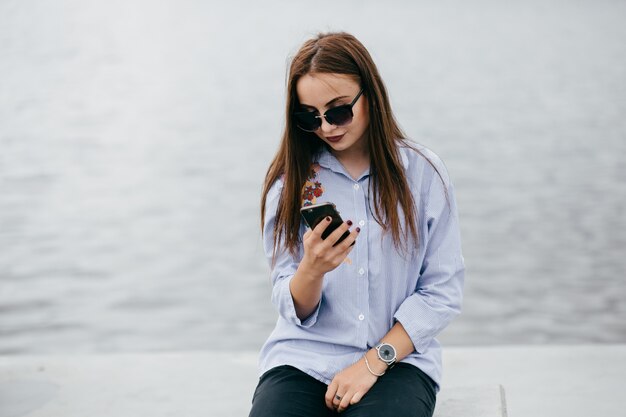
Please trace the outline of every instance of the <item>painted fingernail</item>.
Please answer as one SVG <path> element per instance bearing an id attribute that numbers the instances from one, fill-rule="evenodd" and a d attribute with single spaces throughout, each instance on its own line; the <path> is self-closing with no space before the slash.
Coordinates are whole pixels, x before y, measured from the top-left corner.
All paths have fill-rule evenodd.
<path id="1" fill-rule="evenodd" d="M 350 220 L 349 219 L 346 223 L 350 226 L 354 223 Z"/>
<path id="2" fill-rule="evenodd" d="M 331 217 L 329 216 L 328 216 L 324 219 L 329 222 L 331 221 Z"/>
<path id="3" fill-rule="evenodd" d="M 356 229 L 357 232 L 360 232 L 361 229 L 358 227 Z"/>

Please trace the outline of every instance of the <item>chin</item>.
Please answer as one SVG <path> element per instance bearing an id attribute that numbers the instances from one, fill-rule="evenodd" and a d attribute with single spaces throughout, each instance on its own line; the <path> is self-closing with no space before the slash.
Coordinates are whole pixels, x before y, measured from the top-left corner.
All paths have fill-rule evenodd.
<path id="1" fill-rule="evenodd" d="M 341 143 L 329 143 L 327 144 L 331 147 L 330 148 L 336 151 L 342 151 L 347 149 L 347 147 Z"/>

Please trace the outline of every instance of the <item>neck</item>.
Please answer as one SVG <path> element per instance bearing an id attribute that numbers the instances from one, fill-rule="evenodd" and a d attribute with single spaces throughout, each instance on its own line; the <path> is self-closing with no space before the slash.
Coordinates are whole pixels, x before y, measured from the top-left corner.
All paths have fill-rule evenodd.
<path id="1" fill-rule="evenodd" d="M 332 153 L 343 166 L 353 179 L 358 179 L 361 175 L 370 165 L 370 158 L 369 151 L 367 146 L 362 146 L 358 148 L 353 148 L 342 151 L 335 151 L 331 149 Z"/>

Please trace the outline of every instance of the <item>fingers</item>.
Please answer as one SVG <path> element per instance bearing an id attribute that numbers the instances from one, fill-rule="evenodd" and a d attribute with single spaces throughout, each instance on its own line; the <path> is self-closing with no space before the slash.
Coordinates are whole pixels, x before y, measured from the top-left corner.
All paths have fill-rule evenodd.
<path id="1" fill-rule="evenodd" d="M 332 220 L 330 216 L 327 216 L 321 221 L 316 225 L 314 229 L 312 229 L 312 234 L 321 239 L 321 236 L 328 226 L 330 226 Z"/>
<path id="2" fill-rule="evenodd" d="M 333 410 L 342 411 L 350 405 L 350 399 L 353 396 L 349 393 L 341 395 L 338 389 L 338 384 L 335 382 L 331 382 L 327 389 L 325 397 L 325 401 L 327 408 Z"/>
<path id="3" fill-rule="evenodd" d="M 342 395 L 336 393 L 332 397 L 327 394 L 325 398 L 327 407 L 332 410 L 337 410 L 335 411 L 341 412 L 345 410 L 350 404 L 350 400 L 353 396 L 349 393 Z"/>
<path id="4" fill-rule="evenodd" d="M 359 232 L 358 227 L 350 232 L 351 221 L 343 222 L 331 233 L 324 239 L 321 237 L 325 230 L 333 223 L 331 217 L 326 217 L 313 229 L 306 232 L 303 237 L 304 255 L 303 261 L 312 268 L 322 273 L 325 273 L 336 268 L 344 261 L 352 249 Z M 344 234 L 346 234 L 345 239 L 341 239 Z M 342 241 L 337 243 L 340 239 Z"/>
<path id="5" fill-rule="evenodd" d="M 323 239 L 321 237 L 328 227 L 333 223 L 331 217 L 327 217 L 319 222 L 314 229 L 304 232 L 303 241 L 313 237 L 315 237 L 319 244 L 323 243 L 326 248 L 340 246 L 338 245 L 343 244 L 343 249 L 347 249 L 349 246 L 353 245 L 361 229 L 357 227 L 351 233 L 349 229 L 353 223 L 349 220 L 342 223 L 331 233 Z M 348 235 L 338 243 L 344 234 Z"/>
<path id="6" fill-rule="evenodd" d="M 360 228 L 358 227 L 354 229 L 353 229 L 345 239 L 340 242 L 335 244 L 335 247 L 339 248 L 341 250 L 347 251 L 345 255 L 351 251 L 358 236 L 360 232 Z M 343 236 L 343 234 L 340 236 L 339 237 Z M 330 238 L 332 235 L 328 237 Z"/>
<path id="7" fill-rule="evenodd" d="M 353 393 L 352 391 L 348 391 L 343 395 L 335 394 L 332 401 L 332 409 L 333 409 L 340 413 L 346 410 L 349 406 L 357 403 L 361 399 L 362 395 L 359 393 Z M 358 396 L 358 399 L 354 399 Z"/>
<path id="8" fill-rule="evenodd" d="M 337 384 L 333 382 L 329 386 L 326 393 L 325 398 L 325 402 L 327 407 L 332 410 L 335 410 L 340 413 L 344 411 L 351 405 L 355 404 L 359 402 L 364 395 L 360 392 L 355 392 L 349 389 L 344 395 L 340 394 Z"/>
<path id="9" fill-rule="evenodd" d="M 364 394 L 362 392 L 358 392 L 353 395 L 351 400 L 350 401 L 350 405 L 352 405 L 358 403 L 362 398 Z"/>
<path id="10" fill-rule="evenodd" d="M 337 385 L 334 381 L 328 386 L 327 391 L 325 397 L 325 401 L 327 408 L 331 409 L 331 410 L 335 409 L 334 402 L 336 400 L 335 397 L 337 394 Z"/>
<path id="11" fill-rule="evenodd" d="M 357 227 L 350 232 L 350 228 L 352 225 L 352 221 L 348 220 L 349 221 L 344 222 L 339 226 L 330 234 L 326 237 L 324 241 L 330 246 L 334 248 L 339 247 L 343 251 L 354 245 L 355 242 L 360 231 L 360 227 Z M 348 251 L 343 254 L 347 256 Z"/>
<path id="12" fill-rule="evenodd" d="M 349 229 L 352 225 L 352 223 L 349 219 L 348 221 L 344 222 L 335 229 L 325 240 L 332 246 L 337 246 L 341 243 L 343 243 L 343 239 L 340 243 L 339 241 L 344 235 L 350 233 Z"/>
<path id="13" fill-rule="evenodd" d="M 344 411 L 348 408 L 349 405 L 354 404 L 351 399 L 354 398 L 354 394 L 351 392 L 349 392 L 342 396 L 341 397 L 340 403 L 337 399 L 335 400 L 339 403 L 336 409 L 340 413 Z"/>

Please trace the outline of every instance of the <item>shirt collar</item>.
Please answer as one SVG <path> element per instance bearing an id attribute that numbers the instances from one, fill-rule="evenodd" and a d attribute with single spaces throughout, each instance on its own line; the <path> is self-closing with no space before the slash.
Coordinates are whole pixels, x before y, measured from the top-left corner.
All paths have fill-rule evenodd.
<path id="1" fill-rule="evenodd" d="M 316 162 L 321 166 L 325 168 L 330 169 L 337 172 L 340 171 L 342 167 L 340 163 L 324 145 L 319 151 L 315 158 Z"/>
<path id="2" fill-rule="evenodd" d="M 409 166 L 409 162 L 408 157 L 406 153 L 405 148 L 401 147 L 399 147 L 398 150 L 399 151 L 403 167 L 404 167 L 405 171 L 408 170 Z"/>
<path id="3" fill-rule="evenodd" d="M 353 180 L 339 160 L 330 152 L 326 146 L 323 146 L 316 156 L 316 161 L 320 166 L 330 170 L 336 173 L 341 174 Z M 369 168 L 364 171 L 358 180 L 360 180 L 365 177 L 369 175 Z"/>

